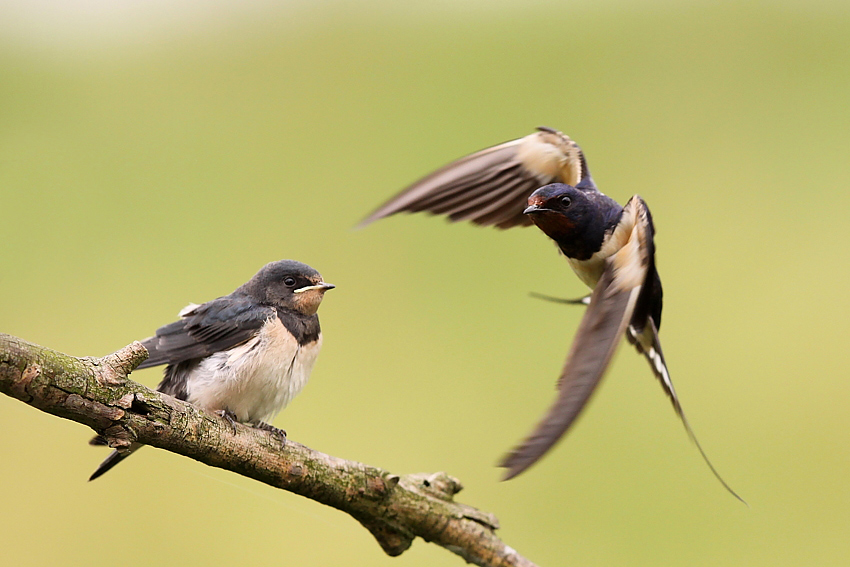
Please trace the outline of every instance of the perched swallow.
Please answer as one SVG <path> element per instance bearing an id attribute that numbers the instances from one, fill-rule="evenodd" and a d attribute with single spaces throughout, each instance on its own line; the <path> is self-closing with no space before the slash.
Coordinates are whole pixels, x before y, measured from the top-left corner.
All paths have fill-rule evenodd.
<path id="1" fill-rule="evenodd" d="M 505 480 L 515 477 L 536 462 L 563 436 L 592 395 L 624 334 L 640 354 L 644 355 L 710 470 L 730 493 L 743 502 L 718 473 L 697 440 L 684 413 L 672 383 L 658 338 L 662 307 L 662 285 L 655 266 L 654 229 L 651 214 L 645 202 L 635 194 L 624 207 L 598 190 L 588 169 L 583 152 L 568 136 L 543 126 L 536 133 L 476 153 L 456 161 L 413 184 L 367 217 L 360 226 L 399 212 L 427 212 L 447 215 L 451 221 L 469 220 L 477 224 L 506 228 L 534 224 L 557 243 L 575 273 L 593 292 L 582 299 L 554 301 L 588 305 L 558 382 L 558 398 L 533 433 L 499 463 L 507 469 Z"/>
<path id="2" fill-rule="evenodd" d="M 317 271 L 303 263 L 289 260 L 268 263 L 245 284 L 230 294 L 199 305 L 191 304 L 179 312 L 180 320 L 159 328 L 154 336 L 141 341 L 151 356 L 138 367 L 145 368 L 166 364 L 163 381 L 156 387 L 159 391 L 217 413 L 232 422 L 237 421 L 271 431 L 285 438 L 285 433 L 267 423 L 301 391 L 308 379 L 322 344 L 322 338 L 317 311 L 326 291 L 336 286 L 325 282 Z M 112 451 L 88 480 L 99 477 L 140 447 L 140 443 L 134 443 L 126 451 Z M 104 439 L 98 435 L 90 442 L 94 445 L 105 445 Z"/>

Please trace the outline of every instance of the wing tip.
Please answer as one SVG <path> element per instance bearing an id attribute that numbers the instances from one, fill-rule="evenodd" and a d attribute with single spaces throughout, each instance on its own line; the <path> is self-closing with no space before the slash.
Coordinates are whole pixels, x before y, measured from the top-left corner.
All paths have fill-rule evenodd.
<path id="1" fill-rule="evenodd" d="M 377 221 L 399 212 L 401 210 L 391 210 L 387 213 L 386 206 L 381 206 L 370 214 L 353 227 L 353 230 L 360 230 Z"/>
<path id="2" fill-rule="evenodd" d="M 351 228 L 352 231 L 358 231 L 363 229 L 377 220 L 378 220 L 382 217 L 374 217 L 370 216 L 365 218 Z"/>
<path id="3" fill-rule="evenodd" d="M 510 480 L 514 478 L 520 474 L 523 470 L 518 470 L 511 468 L 506 470 L 500 479 L 502 482 Z"/>
<path id="4" fill-rule="evenodd" d="M 508 452 L 497 464 L 497 467 L 506 469 L 500 481 L 506 481 L 512 479 L 521 474 L 535 463 L 542 455 L 530 457 L 522 452 L 523 447 L 522 445 Z"/>
<path id="5" fill-rule="evenodd" d="M 153 359 L 149 358 L 141 363 L 140 365 L 135 368 L 135 370 L 140 370 L 150 368 L 161 365 L 166 363 L 166 361 L 161 361 L 157 359 Z"/>

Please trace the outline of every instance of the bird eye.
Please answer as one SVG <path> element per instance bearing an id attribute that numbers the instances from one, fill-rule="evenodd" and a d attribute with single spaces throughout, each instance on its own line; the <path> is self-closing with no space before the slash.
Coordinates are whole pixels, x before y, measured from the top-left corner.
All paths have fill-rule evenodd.
<path id="1" fill-rule="evenodd" d="M 293 277 L 286 277 L 283 281 L 286 286 L 289 287 L 294 287 L 296 284 L 296 279 Z"/>
<path id="2" fill-rule="evenodd" d="M 560 198 L 560 202 L 563 207 L 569 207 L 571 204 L 571 198 L 568 196 L 563 196 Z"/>

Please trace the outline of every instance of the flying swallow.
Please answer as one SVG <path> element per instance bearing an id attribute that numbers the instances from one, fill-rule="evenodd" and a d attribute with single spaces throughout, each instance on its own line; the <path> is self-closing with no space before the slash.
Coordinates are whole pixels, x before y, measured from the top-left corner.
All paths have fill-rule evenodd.
<path id="1" fill-rule="evenodd" d="M 662 307 L 662 285 L 655 266 L 654 226 L 647 204 L 635 194 L 624 207 L 598 190 L 590 174 L 583 152 L 568 136 L 550 128 L 540 127 L 536 133 L 466 156 L 421 179 L 381 206 L 363 221 L 360 226 L 399 212 L 424 212 L 447 215 L 451 221 L 467 221 L 504 228 L 534 224 L 554 240 L 579 278 L 593 291 L 588 297 L 560 302 L 588 305 L 559 379 L 557 399 L 532 434 L 500 461 L 500 466 L 507 468 L 505 479 L 514 478 L 542 457 L 567 431 L 589 399 L 603 375 L 623 334 L 647 361 L 673 405 L 686 430 L 713 474 L 731 494 L 743 502 L 715 469 L 693 433 L 671 381 L 658 336 Z"/>
<path id="2" fill-rule="evenodd" d="M 164 377 L 157 390 L 221 415 L 231 422 L 237 421 L 271 431 L 285 439 L 285 433 L 267 423 L 300 392 L 307 382 L 322 344 L 322 338 L 317 311 L 326 291 L 336 286 L 325 282 L 317 271 L 303 263 L 289 260 L 268 263 L 246 283 L 230 294 L 199 305 L 191 304 L 179 312 L 179 320 L 159 328 L 154 336 L 141 341 L 151 356 L 137 368 L 147 368 L 165 364 Z M 140 443 L 132 443 L 128 450 L 112 452 L 91 476 L 89 481 L 99 477 L 140 447 Z M 106 441 L 99 435 L 90 442 L 94 445 L 103 445 Z"/>

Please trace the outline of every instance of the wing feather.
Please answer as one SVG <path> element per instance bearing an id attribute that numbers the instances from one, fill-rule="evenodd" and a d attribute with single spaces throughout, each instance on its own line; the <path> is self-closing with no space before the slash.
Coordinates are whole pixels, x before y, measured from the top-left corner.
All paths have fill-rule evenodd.
<path id="1" fill-rule="evenodd" d="M 528 186 L 534 186 L 534 182 L 520 177 L 506 180 L 498 185 L 494 185 L 488 193 L 476 199 L 465 202 L 457 211 L 452 213 L 450 217 L 453 221 L 470 220 L 477 222 L 481 218 L 502 206 L 506 198 L 510 201 L 514 201 L 517 190 L 524 192 L 528 191 Z M 527 197 L 523 197 L 523 202 L 527 201 Z"/>
<path id="2" fill-rule="evenodd" d="M 589 307 L 583 317 L 559 379 L 557 399 L 532 433 L 503 459 L 499 466 L 507 468 L 504 480 L 515 477 L 533 464 L 557 442 L 572 424 L 591 396 L 602 377 L 632 316 L 648 265 L 645 247 L 641 245 L 645 231 L 637 222 L 631 229 L 629 238 L 622 248 L 606 260 L 606 266 L 591 296 Z"/>
<path id="3" fill-rule="evenodd" d="M 254 301 L 246 297 L 229 295 L 206 303 L 184 312 L 180 320 L 164 326 L 157 330 L 156 335 L 141 342 L 149 350 L 150 357 L 138 367 L 146 368 L 164 364 L 173 364 L 210 355 L 216 352 L 234 347 L 251 338 L 268 319 L 277 314 L 272 307 L 258 307 Z"/>
<path id="4" fill-rule="evenodd" d="M 410 211 L 429 210 L 420 208 L 418 204 L 436 194 L 453 188 L 479 176 L 484 172 L 491 171 L 504 163 L 512 164 L 516 158 L 516 147 L 522 140 L 517 139 L 485 149 L 455 161 L 432 173 L 413 184 L 382 205 L 361 223 L 361 227 L 369 224 L 379 219 L 404 211 Z"/>
<path id="5" fill-rule="evenodd" d="M 611 287 L 613 270 L 608 269 L 603 274 L 591 298 L 591 303 L 582 320 L 559 381 L 559 394 L 555 402 L 531 434 L 505 457 L 499 465 L 508 469 L 504 477 L 505 480 L 515 477 L 533 464 L 549 450 L 564 434 L 586 404 L 599 382 L 618 344 L 633 309 L 637 294 L 637 290 L 616 290 Z"/>
<path id="6" fill-rule="evenodd" d="M 480 174 L 469 176 L 463 179 L 437 187 L 427 195 L 408 208 L 410 212 L 426 211 L 439 214 L 435 207 L 452 203 L 456 204 L 462 202 L 464 198 L 469 198 L 485 192 L 495 184 L 517 174 L 516 170 L 521 169 L 521 163 L 514 161 L 509 161 L 497 164 L 488 170 L 483 170 Z"/>
<path id="7" fill-rule="evenodd" d="M 358 226 L 363 227 L 381 218 L 401 212 L 425 212 L 448 215 L 451 221 L 468 220 L 480 225 L 495 225 L 501 228 L 530 225 L 530 220 L 522 214 L 527 205 L 527 198 L 536 188 L 558 181 L 574 185 L 589 176 L 581 149 L 568 137 L 553 129 L 541 127 L 538 132 L 485 149 L 455 161 L 416 182 L 378 208 Z"/>
<path id="8" fill-rule="evenodd" d="M 511 164 L 510 167 L 504 167 L 494 174 L 476 179 L 474 183 L 468 184 L 461 188 L 452 190 L 450 194 L 430 199 L 424 204 L 425 208 L 421 209 L 435 214 L 444 214 L 451 213 L 464 208 L 470 203 L 479 199 L 486 203 L 491 192 L 510 182 L 517 177 L 516 171 L 520 168 L 519 164 Z"/>

